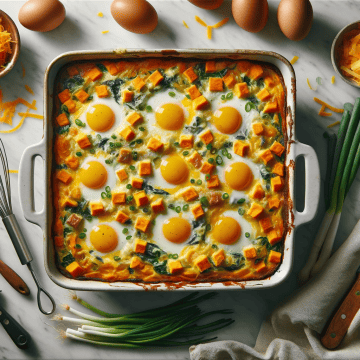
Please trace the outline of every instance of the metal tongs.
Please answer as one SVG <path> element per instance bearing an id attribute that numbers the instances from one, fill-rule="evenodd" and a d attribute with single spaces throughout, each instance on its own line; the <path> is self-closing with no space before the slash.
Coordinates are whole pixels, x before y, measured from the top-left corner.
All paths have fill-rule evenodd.
<path id="1" fill-rule="evenodd" d="M 6 153 L 2 140 L 0 138 L 0 158 L 3 171 L 3 177 L 0 173 L 0 214 L 6 229 L 18 255 L 22 265 L 27 265 L 36 284 L 38 290 L 37 295 L 37 300 L 39 309 L 43 314 L 48 315 L 52 314 L 55 311 L 56 305 L 55 301 L 52 297 L 46 290 L 42 288 L 36 275 L 33 269 L 31 261 L 33 260 L 30 250 L 28 247 L 12 209 L 11 198 L 11 192 L 8 163 Z M 41 293 L 43 293 L 48 297 L 52 304 L 52 308 L 49 312 L 44 310 L 41 303 Z M 5 181 L 2 180 L 4 176 Z"/>

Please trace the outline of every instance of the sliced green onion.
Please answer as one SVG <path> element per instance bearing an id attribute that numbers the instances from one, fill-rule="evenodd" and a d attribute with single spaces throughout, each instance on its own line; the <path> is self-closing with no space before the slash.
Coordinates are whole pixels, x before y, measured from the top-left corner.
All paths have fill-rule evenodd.
<path id="1" fill-rule="evenodd" d="M 180 145 L 180 143 L 178 142 L 174 142 L 174 146 L 179 147 Z"/>
<path id="2" fill-rule="evenodd" d="M 105 190 L 107 193 L 111 192 L 111 190 L 110 186 L 107 186 L 106 185 Z"/>
<path id="3" fill-rule="evenodd" d="M 232 157 L 233 156 L 229 153 L 226 155 L 228 159 L 231 159 Z"/>
<path id="4" fill-rule="evenodd" d="M 195 183 L 195 179 L 191 179 L 190 181 L 193 185 Z"/>
<path id="5" fill-rule="evenodd" d="M 221 100 L 225 100 L 226 98 L 226 96 L 225 95 L 221 95 Z"/>
<path id="6" fill-rule="evenodd" d="M 183 153 L 183 156 L 185 156 L 189 155 L 189 151 L 183 151 L 182 155 Z"/>
<path id="7" fill-rule="evenodd" d="M 175 209 L 176 212 L 179 213 L 181 212 L 181 206 L 177 206 Z"/>
<path id="8" fill-rule="evenodd" d="M 135 206 L 131 206 L 129 207 L 130 211 L 135 211 L 136 210 Z"/>
<path id="9" fill-rule="evenodd" d="M 216 164 L 218 165 L 222 165 L 223 163 L 223 158 L 219 155 L 217 155 L 216 160 Z"/>
<path id="10" fill-rule="evenodd" d="M 247 102 L 245 106 L 245 110 L 246 112 L 250 112 L 251 110 L 256 108 L 254 104 L 251 102 Z"/>
<path id="11" fill-rule="evenodd" d="M 204 197 L 201 197 L 200 202 L 202 205 L 207 207 L 208 205 L 209 207 L 209 203 L 208 200 L 206 196 L 202 196 Z"/>
<path id="12" fill-rule="evenodd" d="M 91 149 L 88 151 L 92 154 L 95 154 L 95 149 Z"/>
<path id="13" fill-rule="evenodd" d="M 175 92 L 169 92 L 168 95 L 172 97 L 175 97 L 176 96 Z"/>
<path id="14" fill-rule="evenodd" d="M 124 234 L 128 233 L 128 228 L 124 228 L 122 231 L 123 235 Z"/>
<path id="15" fill-rule="evenodd" d="M 79 119 L 75 119 L 75 124 L 81 127 L 85 127 L 85 124 Z"/>
<path id="16" fill-rule="evenodd" d="M 145 109 L 147 112 L 151 112 L 152 111 L 152 107 L 149 105 L 148 104 L 145 108 Z"/>
<path id="17" fill-rule="evenodd" d="M 106 199 L 106 194 L 107 193 L 103 192 L 101 194 L 102 199 Z"/>
<path id="18" fill-rule="evenodd" d="M 77 249 L 81 249 L 83 247 L 79 244 L 75 244 L 75 248 Z"/>
<path id="19" fill-rule="evenodd" d="M 250 233 L 248 232 L 246 232 L 245 235 L 246 238 L 249 238 L 250 237 Z"/>
<path id="20" fill-rule="evenodd" d="M 210 174 L 206 174 L 205 176 L 205 180 L 208 181 L 210 180 L 211 176 Z"/>
<path id="21" fill-rule="evenodd" d="M 115 261 L 119 261 L 122 259 L 118 256 L 114 256 L 113 260 L 114 259 Z"/>
<path id="22" fill-rule="evenodd" d="M 80 152 L 76 152 L 76 156 L 81 157 L 82 155 L 82 153 Z"/>
<path id="23" fill-rule="evenodd" d="M 126 238 L 126 240 L 130 240 L 132 237 L 132 235 L 128 235 Z"/>
<path id="24" fill-rule="evenodd" d="M 114 134 L 110 136 L 114 139 L 115 139 L 118 137 Z"/>
<path id="25" fill-rule="evenodd" d="M 242 198 L 238 200 L 237 203 L 238 204 L 242 204 L 246 201 L 244 200 L 246 199 Z"/>
<path id="26" fill-rule="evenodd" d="M 111 164 L 113 160 L 109 159 L 106 159 L 105 162 L 107 164 Z"/>
<path id="27" fill-rule="evenodd" d="M 228 193 L 224 193 L 222 196 L 223 199 L 228 199 L 229 198 L 229 194 Z"/>
<path id="28" fill-rule="evenodd" d="M 226 99 L 229 100 L 233 98 L 233 94 L 234 93 L 230 92 L 226 95 Z"/>
<path id="29" fill-rule="evenodd" d="M 206 146 L 207 150 L 211 150 L 212 148 L 212 144 L 207 144 Z"/>
<path id="30" fill-rule="evenodd" d="M 139 127 L 139 130 L 143 132 L 145 131 L 145 128 L 143 127 Z"/>
<path id="31" fill-rule="evenodd" d="M 132 185 L 131 184 L 127 184 L 126 187 L 127 189 L 131 189 L 132 187 Z"/>
<path id="32" fill-rule="evenodd" d="M 202 183 L 202 179 L 201 181 L 200 179 L 196 181 L 196 183 L 197 185 L 201 185 Z"/>
<path id="33" fill-rule="evenodd" d="M 225 147 L 224 150 L 223 148 L 221 152 L 223 156 L 227 156 L 228 155 L 228 151 Z"/>
<path id="34" fill-rule="evenodd" d="M 186 203 L 183 207 L 183 211 L 188 211 L 189 209 L 189 205 L 187 204 Z"/>
<path id="35" fill-rule="evenodd" d="M 142 144 L 143 142 L 143 140 L 141 139 L 137 139 L 136 142 L 138 144 Z"/>
<path id="36" fill-rule="evenodd" d="M 130 170 L 135 170 L 136 169 L 135 166 L 131 165 L 129 166 Z"/>
<path id="37" fill-rule="evenodd" d="M 209 158 L 207 161 L 211 164 L 213 164 L 215 160 L 213 159 L 215 158 Z"/>
<path id="38" fill-rule="evenodd" d="M 87 236 L 86 235 L 85 233 L 81 233 L 77 236 L 81 239 L 83 239 Z"/>
<path id="39" fill-rule="evenodd" d="M 238 211 L 239 215 L 242 215 L 240 216 L 244 215 L 245 211 L 243 208 L 239 208 Z"/>
<path id="40" fill-rule="evenodd" d="M 130 196 L 127 196 L 126 200 L 129 202 L 131 202 L 133 200 L 133 196 L 132 195 L 128 195 Z"/>

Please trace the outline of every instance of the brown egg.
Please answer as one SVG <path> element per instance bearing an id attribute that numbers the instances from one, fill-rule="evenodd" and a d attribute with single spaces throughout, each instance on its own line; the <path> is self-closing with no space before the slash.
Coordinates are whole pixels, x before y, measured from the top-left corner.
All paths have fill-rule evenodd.
<path id="1" fill-rule="evenodd" d="M 268 17 L 268 4 L 267 0 L 232 0 L 232 12 L 235 22 L 242 28 L 247 31 L 255 33 L 261 31 L 267 23 Z"/>
<path id="2" fill-rule="evenodd" d="M 278 7 L 277 15 L 278 23 L 282 32 L 283 32 L 286 37 L 292 40 L 297 41 L 304 39 L 308 34 L 311 28 L 313 20 L 313 11 L 312 6 L 309 0 L 281 0 L 281 1 Z"/>
<path id="3" fill-rule="evenodd" d="M 152 32 L 156 27 L 158 23 L 158 16 L 156 11 L 151 4 L 144 0 L 114 0 L 111 6 L 111 13 L 115 20 L 120 26 L 129 31 L 136 33 L 143 34 Z"/>
<path id="4" fill-rule="evenodd" d="M 34 31 L 45 32 L 50 31 L 56 28 L 64 21 L 66 12 L 64 5 L 60 1 L 56 0 L 29 0 L 20 8 L 18 16 L 19 22 L 25 27 L 30 30 Z"/>
<path id="5" fill-rule="evenodd" d="M 189 2 L 198 7 L 201 8 L 209 10 L 212 10 L 217 8 L 220 7 L 224 0 L 188 0 Z"/>

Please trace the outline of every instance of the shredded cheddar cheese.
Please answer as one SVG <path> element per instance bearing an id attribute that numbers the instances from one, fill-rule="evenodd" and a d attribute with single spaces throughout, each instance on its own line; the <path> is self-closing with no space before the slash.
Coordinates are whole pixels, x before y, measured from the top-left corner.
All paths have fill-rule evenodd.
<path id="1" fill-rule="evenodd" d="M 24 115 L 21 119 L 18 125 L 15 127 L 9 130 L 4 130 L 0 131 L 0 133 L 12 133 L 16 131 L 21 128 L 22 124 L 23 126 L 24 121 L 29 114 L 30 109 L 35 108 L 36 110 L 36 100 L 33 100 L 32 104 L 28 104 L 31 106 L 28 106 L 28 107 L 25 114 Z"/>
<path id="2" fill-rule="evenodd" d="M 207 27 L 207 25 L 200 17 L 196 16 L 195 15 L 195 20 L 201 25 L 205 27 Z"/>
<path id="3" fill-rule="evenodd" d="M 329 128 L 331 128 L 335 126 L 340 124 L 340 121 L 337 121 L 327 126 Z"/>
<path id="4" fill-rule="evenodd" d="M 212 38 L 212 26 L 207 26 L 207 38 L 210 39 Z"/>
<path id="5" fill-rule="evenodd" d="M 103 34 L 109 33 L 109 30 L 104 30 L 106 31 L 102 31 L 102 35 Z"/>
<path id="6" fill-rule="evenodd" d="M 314 97 L 314 101 L 323 106 L 324 107 L 325 107 L 334 112 L 339 113 L 343 113 L 344 111 L 343 109 L 337 108 L 332 106 L 321 100 L 316 97 Z"/>
<path id="7" fill-rule="evenodd" d="M 45 118 L 42 115 L 29 113 L 30 114 L 22 113 L 24 112 L 19 112 L 18 115 L 21 116 L 25 116 L 25 115 L 30 118 L 41 119 L 41 120 Z"/>
<path id="8" fill-rule="evenodd" d="M 100 11 L 97 15 L 97 16 L 102 17 L 103 17 L 103 13 L 101 12 Z"/>
<path id="9" fill-rule="evenodd" d="M 332 76 L 331 80 L 331 84 L 335 84 L 335 76 Z"/>
<path id="10" fill-rule="evenodd" d="M 7 55 L 12 53 L 11 46 L 11 42 L 13 42 L 11 38 L 11 34 L 7 31 L 6 31 L 4 27 L 0 24 L 0 65 L 4 65 L 6 62 Z M 1 18 L 0 21 L 1 23 Z"/>
<path id="11" fill-rule="evenodd" d="M 189 27 L 185 21 L 183 19 L 183 24 L 188 30 L 189 28 Z"/>
<path id="12" fill-rule="evenodd" d="M 211 40 L 212 38 L 212 29 L 214 28 L 218 28 L 226 24 L 229 20 L 229 18 L 225 18 L 219 22 L 213 25 L 207 25 L 207 23 L 200 18 L 201 17 L 195 16 L 195 20 L 201 25 L 207 28 L 207 38 Z"/>
<path id="13" fill-rule="evenodd" d="M 27 85 L 25 85 L 25 89 L 31 94 L 34 95 L 34 93 L 32 89 Z"/>
<path id="14" fill-rule="evenodd" d="M 318 89 L 316 88 L 318 87 L 314 88 L 311 86 L 309 78 L 307 78 L 307 82 L 308 86 L 311 90 L 315 91 Z"/>
<path id="15" fill-rule="evenodd" d="M 218 28 L 226 24 L 229 20 L 228 16 L 227 18 L 225 18 L 211 27 L 215 28 Z"/>
<path id="16" fill-rule="evenodd" d="M 298 56 L 294 56 L 290 62 L 293 66 L 298 60 L 300 58 Z"/>
<path id="17" fill-rule="evenodd" d="M 20 171 L 16 170 L 10 170 L 10 168 L 8 172 L 10 173 L 14 173 L 16 174 Z"/>
<path id="18" fill-rule="evenodd" d="M 344 66 L 341 66 L 341 69 L 345 71 L 347 73 L 351 75 L 357 79 L 360 80 L 360 75 Z"/>

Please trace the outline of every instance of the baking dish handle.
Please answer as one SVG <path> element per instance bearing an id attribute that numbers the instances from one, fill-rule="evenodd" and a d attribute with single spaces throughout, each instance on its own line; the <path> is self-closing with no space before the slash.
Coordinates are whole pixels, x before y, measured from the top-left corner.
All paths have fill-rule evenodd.
<path id="1" fill-rule="evenodd" d="M 40 211 L 35 211 L 34 192 L 34 174 L 35 158 L 38 156 L 42 157 L 45 161 L 45 145 L 44 140 L 39 143 L 26 148 L 23 154 L 20 162 L 19 175 L 19 188 L 20 202 L 22 210 L 24 214 L 25 219 L 32 223 L 44 228 L 45 211 L 45 207 Z"/>
<path id="2" fill-rule="evenodd" d="M 311 221 L 316 215 L 319 202 L 320 194 L 320 171 L 319 164 L 315 150 L 310 146 L 297 141 L 296 140 L 294 144 L 295 154 L 295 159 L 300 156 L 304 157 L 305 163 L 305 206 L 303 211 L 299 212 L 294 209 L 294 225 L 297 226 L 304 223 Z"/>

